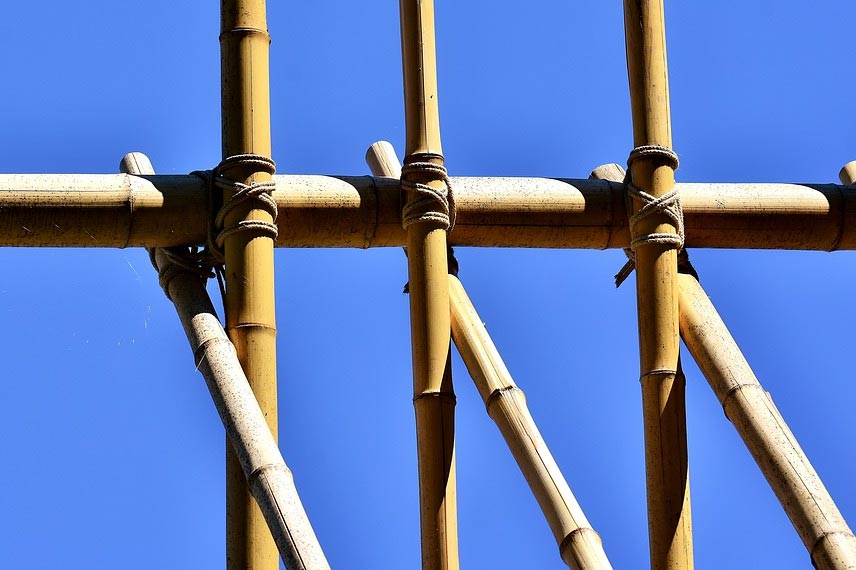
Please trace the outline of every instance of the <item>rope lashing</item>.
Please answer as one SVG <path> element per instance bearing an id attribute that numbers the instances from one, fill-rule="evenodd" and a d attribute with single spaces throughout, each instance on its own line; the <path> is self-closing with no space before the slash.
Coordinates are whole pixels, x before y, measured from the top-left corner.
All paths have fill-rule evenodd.
<path id="1" fill-rule="evenodd" d="M 412 197 L 406 202 L 402 210 L 402 226 L 405 230 L 414 223 L 427 222 L 434 222 L 447 231 L 451 231 L 455 224 L 456 213 L 453 190 L 445 167 L 430 161 L 430 159 L 442 159 L 441 155 L 425 153 L 408 156 L 409 161 L 401 168 L 401 186 L 404 191 L 412 193 Z M 441 179 L 446 187 L 438 190 L 430 186 L 426 181 Z"/>
<path id="2" fill-rule="evenodd" d="M 627 211 L 631 212 L 631 199 L 639 200 L 642 204 L 639 210 L 629 218 L 630 231 L 632 238 L 629 249 L 625 249 L 628 261 L 615 276 L 616 287 L 619 287 L 635 268 L 635 250 L 639 245 L 650 244 L 670 245 L 674 249 L 682 250 L 685 242 L 685 237 L 683 215 L 676 187 L 662 196 L 656 197 L 642 190 L 633 184 L 631 176 L 631 167 L 634 162 L 643 158 L 656 158 L 670 166 L 675 170 L 679 167 L 679 160 L 677 154 L 669 148 L 657 145 L 644 145 L 634 148 L 627 160 L 628 167 L 624 182 L 626 190 Z M 662 215 L 668 218 L 676 229 L 675 233 L 663 232 L 654 232 L 638 235 L 635 229 L 641 221 L 653 215 Z"/>
<path id="3" fill-rule="evenodd" d="M 223 263 L 225 258 L 223 249 L 226 238 L 241 232 L 251 232 L 256 236 L 266 236 L 275 240 L 278 236 L 278 229 L 275 222 L 278 214 L 278 207 L 271 194 L 275 189 L 275 181 L 257 181 L 247 184 L 230 178 L 226 173 L 235 169 L 251 169 L 255 172 L 265 172 L 273 176 L 276 170 L 275 161 L 262 155 L 252 154 L 239 154 L 224 158 L 213 171 L 197 171 L 192 173 L 207 180 L 213 197 L 215 188 L 225 191 L 230 189 L 234 192 L 219 208 L 210 226 L 207 248 L 218 262 Z M 226 218 L 234 209 L 248 201 L 254 201 L 254 206 L 269 213 L 273 221 L 255 220 L 240 220 L 229 227 L 225 227 Z"/>
<path id="4" fill-rule="evenodd" d="M 158 273 L 159 283 L 168 298 L 173 301 L 169 291 L 169 285 L 173 278 L 183 274 L 188 274 L 198 277 L 200 281 L 204 282 L 208 279 L 215 276 L 215 271 L 209 258 L 195 247 L 173 247 L 169 248 L 147 248 L 151 263 Z M 165 263 L 159 267 L 156 257 L 159 252 L 165 257 Z"/>

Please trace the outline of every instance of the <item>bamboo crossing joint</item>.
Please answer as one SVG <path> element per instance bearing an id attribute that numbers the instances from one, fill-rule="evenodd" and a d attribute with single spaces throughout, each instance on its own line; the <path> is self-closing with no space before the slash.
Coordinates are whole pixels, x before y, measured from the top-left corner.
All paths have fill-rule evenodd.
<path id="1" fill-rule="evenodd" d="M 280 557 L 289 570 L 325 570 L 329 567 L 277 444 L 277 376 L 274 247 L 406 247 L 423 570 L 458 570 L 458 545 L 454 390 L 452 386 L 451 342 L 458 349 L 478 391 L 539 504 L 566 565 L 573 570 L 610 570 L 600 536 L 588 521 L 531 416 L 522 390 L 515 384 L 456 273 L 451 246 L 625 249 L 635 269 L 650 557 L 652 570 L 691 570 L 694 566 L 686 424 L 685 383 L 678 343 L 683 340 L 779 500 L 818 570 L 856 570 L 856 538 L 771 398 L 758 381 L 688 264 L 685 247 L 856 251 L 856 161 L 843 165 L 838 184 L 675 183 L 678 160 L 672 145 L 663 0 L 624 0 L 625 36 L 634 143 L 626 173 L 616 164 L 598 167 L 589 179 L 490 177 L 448 177 L 441 145 L 433 0 L 399 0 L 406 138 L 403 170 L 389 143 L 374 143 L 366 157 L 374 176 L 275 175 L 271 144 L 268 31 L 265 0 L 221 0 L 221 63 L 222 163 L 206 174 L 157 176 L 144 154 L 126 154 L 120 174 L 0 174 L 0 247 L 147 247 L 166 296 L 172 301 L 226 431 L 226 565 L 229 570 L 276 570 Z M 190 255 L 203 245 L 214 252 L 218 277 L 224 276 L 225 330 L 203 286 L 214 263 Z"/>

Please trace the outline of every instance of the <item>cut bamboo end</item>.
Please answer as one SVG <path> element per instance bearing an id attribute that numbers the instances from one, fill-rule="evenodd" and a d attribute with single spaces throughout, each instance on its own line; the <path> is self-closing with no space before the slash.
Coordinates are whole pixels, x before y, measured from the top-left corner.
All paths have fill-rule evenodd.
<path id="1" fill-rule="evenodd" d="M 816 568 L 827 570 L 856 569 L 856 539 L 807 457 L 771 399 L 760 384 L 712 303 L 696 279 L 689 275 L 679 274 L 681 336 L 723 406 L 723 410 L 738 432 L 767 480 L 809 553 Z"/>
<path id="2" fill-rule="evenodd" d="M 849 185 L 853 185 L 856 181 L 856 161 L 851 161 L 843 166 L 839 173 L 839 178 L 842 184 Z"/>
<path id="3" fill-rule="evenodd" d="M 401 175 L 401 166 L 392 144 L 386 141 L 379 141 L 372 144 L 367 151 L 365 158 L 371 172 L 377 176 L 382 176 L 399 179 Z"/>

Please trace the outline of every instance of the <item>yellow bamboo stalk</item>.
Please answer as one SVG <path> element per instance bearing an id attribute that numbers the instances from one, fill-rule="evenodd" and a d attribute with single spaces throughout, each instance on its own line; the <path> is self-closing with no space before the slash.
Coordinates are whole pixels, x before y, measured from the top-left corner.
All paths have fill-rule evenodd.
<path id="1" fill-rule="evenodd" d="M 680 326 L 681 336 L 716 394 L 726 415 L 735 427 L 769 483 L 810 554 L 813 565 L 819 570 L 842 570 L 856 568 L 856 538 L 767 392 L 763 389 L 712 303 L 694 276 L 679 274 Z"/>
<path id="2" fill-rule="evenodd" d="M 226 329 L 272 433 L 278 434 L 277 410 L 273 243 L 271 237 L 248 232 L 240 232 L 227 237 L 224 244 L 226 272 Z M 265 0 L 221 0 L 221 74 L 222 152 L 223 158 L 248 153 L 271 157 L 269 81 L 269 37 L 266 21 Z M 245 486 L 240 464 L 231 449 L 227 446 L 227 565 L 228 569 L 277 570 L 279 566 L 276 547 L 262 515 Z M 228 228 L 244 220 L 272 221 L 270 213 L 250 201 L 234 209 L 224 222 Z M 222 173 L 230 178 L 245 183 L 268 180 L 270 175 L 253 167 L 241 167 Z M 224 201 L 231 197 L 232 191 L 225 191 Z"/>
<path id="3" fill-rule="evenodd" d="M 149 250 L 165 292 L 174 305 L 191 346 L 197 370 L 201 372 L 226 430 L 229 441 L 239 460 L 250 491 L 257 502 L 273 535 L 282 559 L 289 570 L 329 570 L 329 566 L 299 498 L 291 471 L 286 465 L 238 360 L 234 348 L 221 325 L 199 272 L 176 263 L 175 255 L 162 247 Z M 155 174 L 150 161 L 143 153 L 133 152 L 124 156 L 120 164 L 120 171 L 136 175 Z"/>
<path id="4" fill-rule="evenodd" d="M 153 176 L 101 175 L 0 175 L 0 246 L 55 247 L 166 247 L 206 242 L 208 197 L 200 177 L 185 175 L 157 175 Z M 600 180 L 525 178 L 452 177 L 458 213 L 455 230 L 448 238 L 452 245 L 489 247 L 620 248 L 630 245 L 622 184 Z M 817 250 L 856 250 L 856 187 L 836 185 L 774 184 L 713 184 L 676 184 L 683 204 L 688 247 Z M 361 176 L 284 175 L 274 177 L 278 189 L 272 194 L 279 207 L 277 247 L 399 247 L 405 245 L 406 234 L 401 225 L 399 180 Z"/>
<path id="5" fill-rule="evenodd" d="M 453 570 L 459 568 L 458 551 L 454 439 L 454 415 L 455 397 L 452 385 L 450 355 L 450 320 L 447 275 L 446 228 L 434 221 L 417 221 L 408 227 L 407 237 L 414 389 L 420 490 L 420 513 L 422 544 L 422 567 L 426 570 Z M 400 13 L 406 129 L 405 165 L 414 162 L 430 162 L 442 168 L 443 160 L 440 136 L 436 66 L 433 0 L 400 0 Z M 411 174 L 410 182 L 422 183 L 442 192 L 444 182 L 437 174 L 429 171 Z M 408 192 L 405 208 L 417 202 L 415 192 Z"/>
<path id="6" fill-rule="evenodd" d="M 679 352 L 676 250 L 672 246 L 649 242 L 641 244 L 635 249 L 641 372 L 645 442 L 651 569 L 691 569 L 693 564 L 689 477 L 687 459 L 684 381 L 677 373 Z M 624 0 L 627 59 L 633 121 L 634 143 L 637 147 L 650 145 L 672 149 L 663 0 Z M 632 179 L 637 187 L 655 197 L 662 197 L 674 188 L 674 165 L 660 155 L 642 155 L 630 165 Z M 633 238 L 652 233 L 675 233 L 676 229 L 666 216 L 657 214 L 642 220 L 632 229 Z M 634 213 L 643 205 L 637 200 L 633 200 Z"/>
<path id="7" fill-rule="evenodd" d="M 449 282 L 452 337 L 486 405 L 489 415 L 494 419 L 539 503 L 559 546 L 561 557 L 571 569 L 579 570 L 611 569 L 599 536 L 591 527 L 542 437 L 526 405 L 525 395 L 515 384 L 457 276 L 449 275 Z M 373 175 L 395 178 L 400 176 L 401 168 L 391 143 L 380 141 L 371 145 L 365 155 Z"/>

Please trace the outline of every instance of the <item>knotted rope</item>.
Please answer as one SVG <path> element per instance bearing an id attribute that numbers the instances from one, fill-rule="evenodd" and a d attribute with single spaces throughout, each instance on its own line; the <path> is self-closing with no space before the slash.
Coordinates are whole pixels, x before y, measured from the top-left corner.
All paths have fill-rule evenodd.
<path id="1" fill-rule="evenodd" d="M 220 265 L 225 261 L 224 246 L 226 238 L 241 232 L 252 232 L 256 236 L 267 236 L 274 240 L 279 236 L 276 221 L 278 213 L 278 207 L 271 194 L 276 189 L 274 180 L 252 182 L 248 184 L 229 178 L 226 173 L 234 169 L 247 169 L 252 166 L 254 172 L 262 171 L 272 175 L 276 172 L 275 161 L 262 155 L 248 154 L 234 155 L 223 159 L 213 171 L 195 171 L 194 174 L 203 178 L 209 186 L 212 202 L 212 213 L 216 208 L 216 197 L 215 188 L 224 191 L 232 190 L 233 194 L 220 206 L 209 227 L 209 233 L 206 249 Z M 226 219 L 234 209 L 248 201 L 254 201 L 253 207 L 267 211 L 273 221 L 257 220 L 240 220 L 228 227 L 224 227 Z"/>
<path id="2" fill-rule="evenodd" d="M 169 248 L 148 248 L 147 251 L 151 262 L 158 274 L 159 283 L 167 297 L 172 300 L 169 290 L 169 285 L 173 278 L 183 274 L 196 275 L 202 283 L 217 275 L 218 281 L 221 285 L 221 295 L 222 293 L 222 281 L 215 267 L 211 264 L 211 259 L 196 247 L 171 247 Z M 159 252 L 166 258 L 164 264 L 159 266 L 156 257 Z"/>
<path id="3" fill-rule="evenodd" d="M 629 249 L 625 249 L 628 261 L 615 276 L 616 287 L 619 287 L 635 268 L 635 252 L 638 245 L 651 244 L 671 245 L 673 249 L 682 250 L 685 240 L 683 215 L 676 187 L 662 196 L 656 197 L 642 190 L 633 184 L 631 176 L 631 165 L 639 159 L 653 157 L 661 160 L 676 170 L 680 164 L 677 154 L 669 148 L 657 145 L 643 145 L 632 150 L 627 161 L 628 166 L 624 182 L 626 190 L 625 197 L 627 204 L 627 211 L 631 212 L 631 202 L 634 198 L 642 203 L 641 208 L 628 219 L 632 238 Z M 667 217 L 675 228 L 675 233 L 663 232 L 654 232 L 638 235 L 635 230 L 639 223 L 652 215 L 662 215 Z"/>
<path id="4" fill-rule="evenodd" d="M 414 223 L 427 222 L 434 222 L 440 226 L 448 232 L 454 228 L 456 215 L 453 189 L 446 169 L 443 165 L 434 163 L 430 160 L 442 159 L 442 155 L 427 153 L 422 153 L 409 156 L 408 161 L 401 169 L 401 186 L 404 191 L 412 193 L 402 210 L 402 226 L 405 230 Z M 442 179 L 445 188 L 439 189 L 434 188 L 423 181 Z"/>

